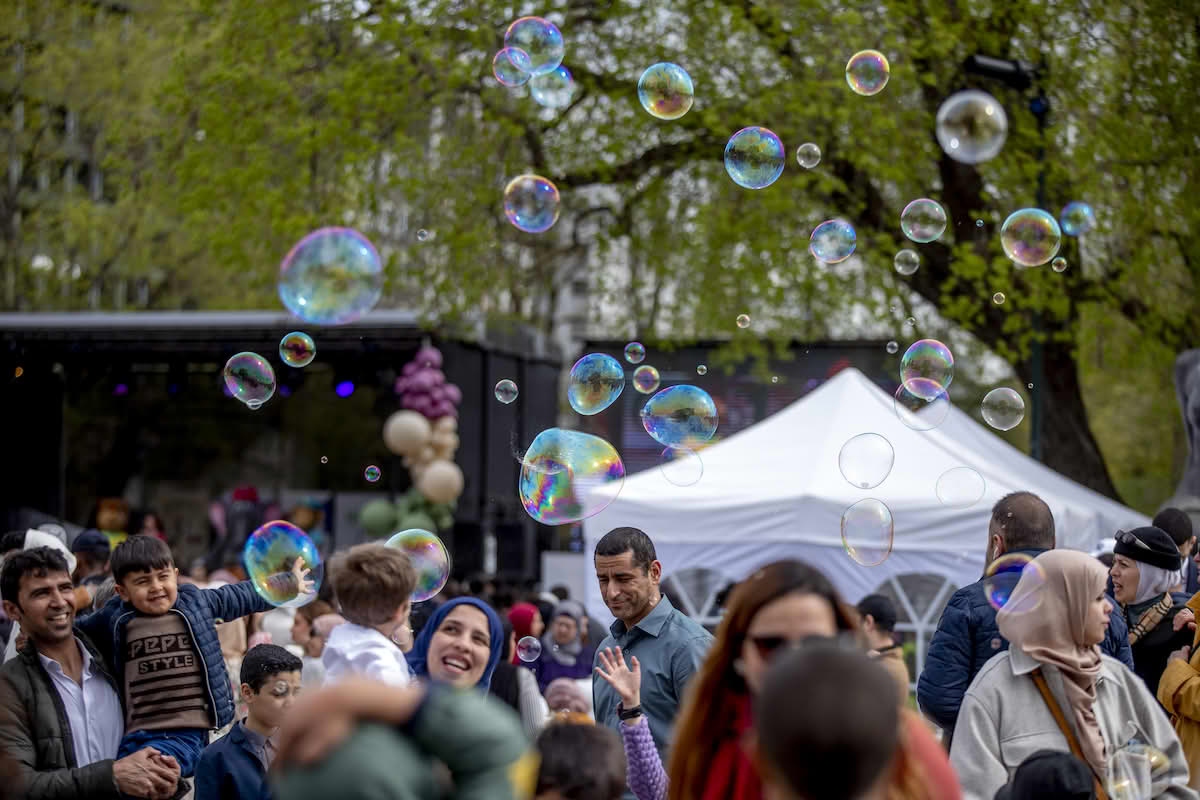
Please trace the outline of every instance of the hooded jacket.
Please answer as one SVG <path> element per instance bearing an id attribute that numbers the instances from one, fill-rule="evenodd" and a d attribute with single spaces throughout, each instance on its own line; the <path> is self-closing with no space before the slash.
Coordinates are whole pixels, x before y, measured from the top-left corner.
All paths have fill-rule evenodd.
<path id="1" fill-rule="evenodd" d="M 1180 740 L 1190 768 L 1190 786 L 1194 789 L 1200 789 L 1200 627 L 1193 635 L 1193 642 L 1189 660 L 1168 660 L 1157 688 L 1157 697 L 1169 714 Z M 1200 593 L 1188 600 L 1187 606 L 1200 620 Z"/>

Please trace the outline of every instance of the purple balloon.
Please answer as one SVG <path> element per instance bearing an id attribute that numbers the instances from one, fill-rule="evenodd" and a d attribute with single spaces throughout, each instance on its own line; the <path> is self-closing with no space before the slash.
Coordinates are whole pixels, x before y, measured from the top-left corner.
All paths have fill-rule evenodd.
<path id="1" fill-rule="evenodd" d="M 424 392 L 430 392 L 437 385 L 434 370 L 426 369 L 422 369 L 410 377 L 409 386 L 409 390 Z"/>
<path id="2" fill-rule="evenodd" d="M 414 401 L 412 408 L 428 417 L 432 415 L 434 409 L 435 403 L 428 395 L 419 395 Z"/>
<path id="3" fill-rule="evenodd" d="M 433 399 L 439 402 L 447 401 L 448 399 L 445 386 L 438 386 L 431 390 L 430 395 Z"/>
<path id="4" fill-rule="evenodd" d="M 462 393 L 460 388 L 456 385 L 451 383 L 446 385 L 444 389 L 446 397 L 452 404 L 457 405 L 462 402 Z"/>
<path id="5" fill-rule="evenodd" d="M 416 403 L 418 396 L 411 393 L 401 396 L 401 404 L 404 409 L 416 410 Z"/>
<path id="6" fill-rule="evenodd" d="M 410 361 L 403 366 L 402 371 L 402 376 L 410 376 L 417 372 L 420 367 L 421 366 L 414 361 Z"/>
<path id="7" fill-rule="evenodd" d="M 419 349 L 413 359 L 420 366 L 425 367 L 440 368 L 443 363 L 443 357 L 440 351 L 436 347 L 428 346 Z"/>
<path id="8" fill-rule="evenodd" d="M 401 376 L 396 379 L 394 385 L 394 392 L 397 394 L 404 394 L 408 389 L 408 378 Z"/>
<path id="9" fill-rule="evenodd" d="M 438 418 L 448 416 L 455 411 L 454 404 L 444 401 L 436 404 L 435 405 L 433 417 Z"/>

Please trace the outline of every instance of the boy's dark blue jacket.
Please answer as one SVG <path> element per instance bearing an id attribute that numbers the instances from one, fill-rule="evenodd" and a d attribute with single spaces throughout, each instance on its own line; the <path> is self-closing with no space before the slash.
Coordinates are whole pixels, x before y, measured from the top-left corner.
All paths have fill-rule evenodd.
<path id="1" fill-rule="evenodd" d="M 268 611 L 274 608 L 258 595 L 249 580 L 213 589 L 200 589 L 190 584 L 179 584 L 177 600 L 169 613 L 177 613 L 183 618 L 192 638 L 207 680 L 210 713 L 214 728 L 224 727 L 234 720 L 234 706 L 231 687 L 215 628 L 217 621 L 227 622 L 255 613 Z M 119 686 L 124 683 L 124 633 L 129 620 L 139 612 L 115 595 L 102 609 L 76 620 L 76 624 L 95 644 Z M 122 704 L 126 699 L 121 691 Z"/>
<path id="2" fill-rule="evenodd" d="M 227 735 L 208 745 L 201 754 L 195 770 L 195 800 L 223 800 L 227 798 L 253 798 L 257 800 L 269 800 L 270 790 L 262 764 L 245 735 L 243 723 L 239 722 L 232 727 Z"/>

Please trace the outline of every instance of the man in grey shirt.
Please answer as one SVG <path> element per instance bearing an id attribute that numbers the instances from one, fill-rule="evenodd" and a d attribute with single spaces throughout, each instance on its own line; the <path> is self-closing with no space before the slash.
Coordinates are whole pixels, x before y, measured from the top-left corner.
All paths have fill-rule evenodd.
<path id="1" fill-rule="evenodd" d="M 697 670 L 713 640 L 708 631 L 673 606 L 660 592 L 661 566 L 650 538 L 640 529 L 627 527 L 611 530 L 595 545 L 594 564 L 604 602 L 616 619 L 598 648 L 594 666 L 599 664 L 598 654 L 606 648 L 620 647 L 627 664 L 634 655 L 639 660 L 641 670 L 640 709 L 622 709 L 617 692 L 607 681 L 593 677 L 593 702 L 596 722 L 618 732 L 621 719 L 641 714 L 646 716 L 658 753 L 665 763 L 671 727 L 684 693 L 685 685 Z M 625 798 L 633 798 L 627 790 Z"/>

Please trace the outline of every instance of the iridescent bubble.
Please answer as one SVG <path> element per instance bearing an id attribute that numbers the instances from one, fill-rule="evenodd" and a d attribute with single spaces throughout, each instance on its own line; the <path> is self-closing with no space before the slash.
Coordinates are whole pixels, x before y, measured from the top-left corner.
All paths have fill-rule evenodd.
<path id="1" fill-rule="evenodd" d="M 492 64 L 493 74 L 496 80 L 503 85 L 510 88 L 524 85 L 531 77 L 532 63 L 528 54 L 519 48 L 513 47 L 504 47 L 495 54 Z"/>
<path id="2" fill-rule="evenodd" d="M 249 352 L 243 352 L 233 355 L 226 363 L 223 372 L 225 386 L 233 397 L 253 408 L 259 407 L 273 396 L 276 386 L 276 379 L 273 369 L 268 361 L 257 353 Z"/>
<path id="3" fill-rule="evenodd" d="M 310 364 L 315 356 L 315 343 L 310 336 L 303 332 L 295 331 L 285 335 L 280 341 L 279 350 L 280 356 L 286 365 L 299 368 Z"/>
<path id="4" fill-rule="evenodd" d="M 863 433 L 853 437 L 844 444 L 839 452 L 838 463 L 842 475 L 851 485 L 861 489 L 871 489 L 882 483 L 890 473 L 894 462 L 894 451 L 889 441 L 884 437 L 875 433 Z"/>
<path id="5" fill-rule="evenodd" d="M 538 175 L 524 174 L 512 179 L 505 188 L 503 198 L 504 211 L 510 223 L 520 230 L 530 233 L 540 233 L 549 229 L 558 220 L 560 199 L 558 190 L 552 182 Z"/>
<path id="6" fill-rule="evenodd" d="M 1025 411 L 1024 401 L 1019 393 L 1009 387 L 1001 387 L 992 390 L 985 396 L 981 404 L 981 411 L 983 418 L 988 425 L 998 430 L 1006 431 L 1016 427 L 1023 419 Z"/>
<path id="7" fill-rule="evenodd" d="M 848 85 L 855 93 L 865 96 L 872 96 L 881 91 L 887 85 L 890 75 L 890 66 L 886 57 L 881 53 L 875 50 L 863 50 L 853 55 L 846 64 L 846 77 Z"/>
<path id="8" fill-rule="evenodd" d="M 708 370 L 707 366 L 703 364 L 697 365 L 697 373 L 702 376 L 707 374 Z"/>
<path id="9" fill-rule="evenodd" d="M 856 244 L 856 231 L 850 223 L 840 219 L 833 219 L 821 223 L 813 231 L 810 237 L 809 249 L 811 254 L 820 261 L 827 263 L 838 263 L 845 260 L 854 252 Z"/>
<path id="10" fill-rule="evenodd" d="M 524 662 L 534 662 L 539 658 L 542 652 L 542 646 L 540 640 L 532 636 L 526 636 L 517 641 L 516 651 L 518 658 Z"/>
<path id="11" fill-rule="evenodd" d="M 432 238 L 432 232 L 428 230 L 424 229 L 417 229 L 416 237 L 419 242 L 425 242 Z"/>
<path id="12" fill-rule="evenodd" d="M 821 159 L 821 151 L 818 145 L 809 141 L 799 146 L 796 153 L 796 158 L 799 165 L 806 169 L 811 169 L 818 165 Z"/>
<path id="13" fill-rule="evenodd" d="M 566 108 L 570 103 L 574 95 L 576 87 L 572 75 L 566 66 L 560 65 L 551 71 L 543 74 L 536 74 L 529 80 L 529 87 L 532 98 L 541 106 L 552 109 L 559 109 Z"/>
<path id="14" fill-rule="evenodd" d="M 632 379 L 635 389 L 642 394 L 650 394 L 658 389 L 660 382 L 660 375 L 655 367 L 648 365 L 642 365 L 635 370 Z"/>
<path id="15" fill-rule="evenodd" d="M 741 314 L 737 316 L 735 321 L 738 328 L 742 328 L 743 329 L 749 327 L 752 318 L 745 314 Z"/>
<path id="16" fill-rule="evenodd" d="M 349 228 L 329 227 L 312 232 L 295 245 L 282 261 L 277 289 L 281 300 L 291 313 L 309 323 L 334 325 L 349 322 L 362 316 L 374 307 L 382 293 L 383 281 L 383 263 L 373 245 L 361 234 Z"/>
<path id="17" fill-rule="evenodd" d="M 986 490 L 986 483 L 983 477 L 976 471 L 968 467 L 960 466 L 948 470 L 938 477 L 935 487 L 935 492 L 942 505 L 954 508 L 964 508 L 973 505 L 983 497 Z"/>
<path id="18" fill-rule="evenodd" d="M 914 430 L 925 431 L 934 429 L 946 419 L 951 405 L 947 394 L 943 388 L 934 381 L 922 378 L 915 378 L 904 382 L 898 388 L 894 397 L 894 406 L 897 416 L 903 424 Z"/>
<path id="19" fill-rule="evenodd" d="M 1006 298 L 1005 294 L 1002 292 L 997 292 L 993 294 L 992 299 L 993 303 L 997 305 L 1001 305 L 1005 302 Z"/>
<path id="20" fill-rule="evenodd" d="M 668 447 L 662 451 L 660 459 L 660 470 L 666 480 L 674 485 L 682 487 L 692 486 L 699 482 L 703 475 L 703 463 L 699 454 L 694 450 L 687 448 L 676 448 Z"/>
<path id="21" fill-rule="evenodd" d="M 451 569 L 451 560 L 447 549 L 441 539 L 433 533 L 422 529 L 407 529 L 391 536 L 386 542 L 386 546 L 402 550 L 407 555 L 416 572 L 417 579 L 411 599 L 414 603 L 427 601 L 437 595 L 443 588 L 448 580 Z"/>
<path id="22" fill-rule="evenodd" d="M 634 364 L 639 364 L 644 360 L 646 353 L 645 348 L 640 342 L 630 342 L 624 349 L 624 356 L 627 362 Z"/>
<path id="23" fill-rule="evenodd" d="M 684 69 L 673 63 L 661 62 L 648 67 L 639 79 L 637 90 L 639 100 L 644 109 L 654 117 L 664 120 L 674 120 L 683 116 L 692 107 L 694 99 L 694 88 L 692 80 Z"/>
<path id="24" fill-rule="evenodd" d="M 776 134 L 764 127 L 747 127 L 737 132 L 729 139 L 724 152 L 725 168 L 732 180 L 740 186 L 750 189 L 762 189 L 774 183 L 783 171 L 785 159 L 784 145 Z"/>
<path id="25" fill-rule="evenodd" d="M 1003 108 L 995 98 L 982 91 L 972 89 L 957 92 L 942 103 L 937 113 L 935 133 L 938 141 L 945 153 L 953 159 L 962 163 L 975 164 L 991 159 L 999 153 L 1005 142 L 1008 130 L 1007 116 Z"/>
<path id="26" fill-rule="evenodd" d="M 718 425 L 718 413 L 714 401 L 706 391 L 695 386 L 683 384 L 661 390 L 647 401 L 641 412 L 642 424 L 649 435 L 663 446 L 693 449 L 708 442 L 714 434 Z"/>
<path id="27" fill-rule="evenodd" d="M 880 565 L 891 554 L 893 544 L 894 524 L 891 512 L 887 505 L 878 499 L 868 498 L 851 505 L 843 513 L 841 519 L 841 531 L 843 546 L 849 556 L 860 565 L 870 567 Z"/>
<path id="28" fill-rule="evenodd" d="M 497 400 L 505 405 L 510 404 L 517 399 L 519 392 L 517 384 L 513 381 L 509 379 L 502 379 L 494 386 L 494 393 Z"/>
<path id="29" fill-rule="evenodd" d="M 594 353 L 583 357 L 574 364 L 570 372 L 567 391 L 569 403 L 576 412 L 585 415 L 593 415 L 599 413 L 611 405 L 621 394 L 625 386 L 624 370 L 618 360 L 606 354 Z"/>
<path id="30" fill-rule="evenodd" d="M 243 550 L 243 562 L 247 575 L 255 590 L 265 601 L 274 606 L 293 608 L 305 605 L 316 598 L 323 576 L 323 565 L 316 547 L 310 537 L 301 529 L 290 522 L 275 520 L 262 525 L 248 537 Z M 296 574 L 298 558 L 300 562 L 299 569 L 303 571 L 299 577 L 306 582 L 301 585 Z"/>
<path id="31" fill-rule="evenodd" d="M 1095 215 L 1091 206 L 1085 202 L 1076 201 L 1066 204 L 1060 215 L 1062 233 L 1072 236 L 1078 236 L 1091 230 L 1095 225 Z"/>
<path id="32" fill-rule="evenodd" d="M 772 376 L 771 380 L 772 384 L 778 384 L 779 380 L 779 376 Z"/>
<path id="33" fill-rule="evenodd" d="M 369 482 L 373 483 L 379 481 L 381 477 L 381 470 L 376 465 L 370 465 L 364 469 L 364 478 Z"/>
<path id="34" fill-rule="evenodd" d="M 911 240 L 920 243 L 932 242 L 941 236 L 947 226 L 947 216 L 945 210 L 937 201 L 926 198 L 920 198 L 909 203 L 903 210 L 900 218 L 902 232 Z"/>
<path id="35" fill-rule="evenodd" d="M 896 341 L 893 340 L 886 343 L 886 350 L 888 354 L 894 354 L 898 352 L 899 346 Z"/>
<path id="36" fill-rule="evenodd" d="M 902 275 L 912 275 L 919 269 L 920 263 L 920 255 L 914 250 L 907 248 L 899 250 L 894 258 L 894 267 L 897 272 Z"/>
<path id="37" fill-rule="evenodd" d="M 1058 256 L 1053 259 L 1051 263 L 1052 269 L 1057 273 L 1063 273 L 1068 267 L 1068 262 L 1064 257 Z"/>
<path id="38" fill-rule="evenodd" d="M 981 219 L 977 219 L 976 222 L 976 227 L 982 228 L 985 222 Z"/>
<path id="39" fill-rule="evenodd" d="M 581 432 L 552 428 L 539 433 L 523 456 L 519 493 L 524 508 L 533 519 L 546 525 L 560 525 L 579 521 L 599 513 L 618 495 L 625 477 L 625 468 L 614 447 L 602 438 Z"/>
<path id="40" fill-rule="evenodd" d="M 983 583 L 986 597 L 990 605 L 998 611 L 1008 606 L 1018 584 L 1024 576 L 1028 575 L 1027 585 L 1016 605 L 1009 608 L 1009 613 L 1026 613 L 1036 610 L 1040 605 L 1045 583 L 1044 573 L 1034 561 L 1034 557 L 1025 553 L 1016 552 L 1000 556 L 992 561 L 986 568 Z"/>
<path id="41" fill-rule="evenodd" d="M 926 379 L 936 384 L 936 390 L 924 383 L 916 389 L 930 388 L 933 394 L 925 399 L 932 399 L 938 394 L 949 388 L 954 376 L 954 358 L 948 347 L 936 339 L 921 339 L 910 345 L 902 358 L 900 368 L 901 380 L 905 382 L 918 378 Z"/>
<path id="42" fill-rule="evenodd" d="M 529 71 L 535 76 L 551 72 L 561 64 L 565 50 L 562 34 L 554 24 L 540 17 L 528 16 L 517 19 L 511 23 L 504 36 L 504 44 L 506 48 L 517 48 L 526 53 L 530 63 Z"/>
<path id="43" fill-rule="evenodd" d="M 908 327 L 914 327 L 916 323 L 915 317 L 908 316 L 905 321 L 905 325 Z"/>
<path id="44" fill-rule="evenodd" d="M 1003 250 L 1010 259 L 1020 265 L 1027 267 L 1039 266 L 1048 262 L 1057 254 L 1061 243 L 1061 231 L 1057 222 L 1051 214 L 1039 208 L 1025 208 L 1012 213 L 1003 224 L 1000 235 Z"/>

